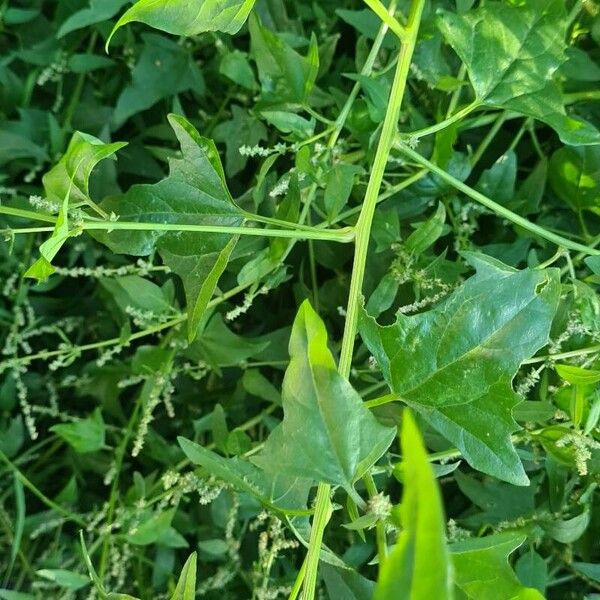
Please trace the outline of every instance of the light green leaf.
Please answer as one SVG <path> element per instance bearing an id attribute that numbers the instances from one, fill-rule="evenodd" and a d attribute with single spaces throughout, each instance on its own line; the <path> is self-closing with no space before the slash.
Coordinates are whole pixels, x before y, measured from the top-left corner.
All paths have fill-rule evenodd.
<path id="1" fill-rule="evenodd" d="M 584 147 L 565 147 L 558 150 L 553 154 L 550 161 L 549 180 L 552 187 L 557 196 L 577 212 L 587 210 L 600 214 L 600 146 L 588 146 Z"/>
<path id="2" fill-rule="evenodd" d="M 73 571 L 62 569 L 42 569 L 35 572 L 37 575 L 54 583 L 58 586 L 74 591 L 82 588 L 89 584 L 89 579 L 85 576 Z"/>
<path id="3" fill-rule="evenodd" d="M 71 234 L 69 227 L 68 216 L 69 193 L 67 192 L 65 196 L 52 234 L 50 238 L 40 245 L 40 251 L 41 257 L 35 261 L 24 274 L 24 278 L 32 278 L 42 282 L 54 273 L 56 269 L 51 263 Z"/>
<path id="4" fill-rule="evenodd" d="M 553 520 L 542 524 L 543 528 L 548 535 L 559 542 L 566 544 L 572 543 L 581 537 L 589 525 L 591 517 L 589 509 L 585 508 L 579 515 L 566 520 Z"/>
<path id="5" fill-rule="evenodd" d="M 373 600 L 388 600 L 392 598 L 404 598 L 416 600 L 450 600 L 452 596 L 452 567 L 445 539 L 445 519 L 440 492 L 419 431 L 410 410 L 404 410 L 401 434 L 401 444 L 404 468 L 403 473 L 404 487 L 401 509 L 402 529 L 395 547 L 382 567 Z"/>
<path id="6" fill-rule="evenodd" d="M 126 312 L 128 308 L 133 308 L 145 312 L 150 312 L 156 315 L 160 315 L 171 312 L 172 308 L 171 304 L 167 295 L 163 289 L 151 281 L 137 275 L 128 275 L 117 278 L 102 278 L 98 280 L 103 289 L 104 288 L 122 312 Z"/>
<path id="7" fill-rule="evenodd" d="M 201 137 L 192 125 L 182 117 L 170 114 L 169 119 L 181 145 L 182 157 L 170 160 L 170 175 L 156 184 L 135 185 L 122 195 L 106 198 L 101 205 L 104 210 L 117 214 L 122 221 L 134 221 L 204 225 L 239 226 L 243 223 L 240 209 L 234 203 L 227 187 L 218 153 L 212 141 Z M 183 279 L 188 307 L 188 335 L 191 340 L 195 337 L 204 311 L 224 270 L 237 239 L 228 234 L 201 234 L 190 232 L 138 231 L 115 231 L 111 233 L 97 232 L 95 236 L 114 252 L 143 256 L 148 255 L 156 248 L 167 265 Z"/>
<path id="8" fill-rule="evenodd" d="M 97 451 L 103 448 L 105 443 L 105 427 L 100 408 L 97 408 L 90 417 L 83 419 L 76 419 L 72 422 L 55 425 L 49 429 L 68 443 L 79 453 L 85 453 Z"/>
<path id="9" fill-rule="evenodd" d="M 196 573 L 197 565 L 197 555 L 195 552 L 190 555 L 183 568 L 175 590 L 170 600 L 195 600 Z"/>
<path id="10" fill-rule="evenodd" d="M 284 512 L 288 509 L 295 510 L 305 509 L 310 486 L 310 482 L 283 472 L 276 473 L 272 475 L 260 470 L 252 463 L 237 457 L 227 459 L 181 436 L 178 441 L 183 451 L 192 463 L 203 467 L 210 473 L 219 479 L 233 486 L 239 491 L 245 492 L 255 497 L 263 504 Z"/>
<path id="11" fill-rule="evenodd" d="M 525 541 L 525 536 L 517 532 L 507 532 L 481 538 L 474 538 L 455 543 L 450 546 L 455 572 L 455 584 L 457 588 L 463 595 L 459 596 L 471 600 L 545 600 L 540 592 L 532 588 L 523 587 L 508 563 L 508 556 Z"/>
<path id="12" fill-rule="evenodd" d="M 154 543 L 167 533 L 170 528 L 176 509 L 174 508 L 164 511 L 159 511 L 148 516 L 133 530 L 128 533 L 126 537 L 129 543 L 142 546 L 149 545 Z"/>
<path id="13" fill-rule="evenodd" d="M 440 11 L 439 26 L 447 41 L 457 53 L 466 66 L 478 100 L 482 104 L 501 107 L 541 120 L 555 129 L 565 144 L 595 144 L 600 142 L 600 133 L 590 125 L 567 115 L 559 88 L 552 78 L 562 63 L 566 62 L 565 45 L 568 22 L 564 0 L 529 0 L 515 4 L 491 1 L 479 8 L 460 15 L 446 11 Z"/>
<path id="14" fill-rule="evenodd" d="M 237 33 L 246 20 L 256 0 L 139 0 L 117 22 L 107 41 L 107 47 L 112 37 L 119 28 L 131 22 L 142 22 L 154 28 L 179 36 L 190 36 L 209 31 L 220 31 L 231 34 Z"/>
<path id="15" fill-rule="evenodd" d="M 0 600 L 35 600 L 34 596 L 28 593 L 16 592 L 5 589 L 0 589 Z"/>
<path id="16" fill-rule="evenodd" d="M 395 324 L 383 328 L 363 312 L 360 329 L 363 339 L 378 363 L 393 393 L 421 414 L 438 431 L 459 448 L 465 459 L 476 469 L 518 485 L 526 485 L 528 480 L 511 440 L 511 434 L 519 428 L 510 413 L 520 399 L 511 388 L 511 381 L 522 362 L 547 343 L 551 322 L 556 311 L 560 290 L 557 270 L 526 270 L 518 272 L 482 255 L 470 255 L 470 260 L 477 268 L 477 274 L 468 280 L 438 307 L 428 312 L 408 317 L 400 314 Z"/>
<path id="17" fill-rule="evenodd" d="M 353 493 L 353 483 L 359 478 L 381 457 L 393 440 L 395 428 L 382 426 L 364 405 L 362 399 L 349 382 L 338 374 L 333 357 L 327 346 L 327 334 L 324 323 L 306 300 L 300 308 L 294 323 L 289 345 L 290 361 L 283 383 L 282 401 L 284 412 L 283 422 L 271 433 L 262 452 L 252 460 L 267 472 L 283 472 L 288 475 L 343 486 L 349 493 Z"/>
<path id="18" fill-rule="evenodd" d="M 96 207 L 90 197 L 89 186 L 90 175 L 97 164 L 103 160 L 112 156 L 119 150 L 128 144 L 124 142 L 105 143 L 93 136 L 80 132 L 75 132 L 65 153 L 60 160 L 43 178 L 44 189 L 47 199 L 59 205 L 63 203 L 64 199 L 68 196 L 70 206 L 88 205 Z"/>
<path id="19" fill-rule="evenodd" d="M 600 371 L 597 370 L 587 369 L 573 365 L 561 364 L 556 364 L 555 369 L 562 379 L 574 385 L 590 385 L 600 381 Z"/>
<path id="20" fill-rule="evenodd" d="M 261 100 L 267 104 L 282 103 L 305 104 L 317 78 L 319 67 L 319 60 L 317 44 L 314 35 L 311 41 L 307 56 L 303 57 L 294 50 L 279 36 L 261 24 L 258 18 L 253 14 L 249 21 L 249 27 L 251 39 L 251 53 L 258 67 L 259 78 L 262 88 Z"/>

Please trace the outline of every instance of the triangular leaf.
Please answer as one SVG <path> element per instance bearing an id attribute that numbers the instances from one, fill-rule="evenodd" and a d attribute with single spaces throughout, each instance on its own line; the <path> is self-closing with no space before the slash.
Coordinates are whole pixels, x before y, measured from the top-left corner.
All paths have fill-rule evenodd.
<path id="1" fill-rule="evenodd" d="M 195 600 L 196 573 L 197 565 L 197 555 L 195 552 L 190 555 L 183 568 L 175 590 L 170 600 Z"/>
<path id="2" fill-rule="evenodd" d="M 243 222 L 241 210 L 235 205 L 228 190 L 218 152 L 213 142 L 200 136 L 194 127 L 183 117 L 170 115 L 169 120 L 181 145 L 182 157 L 170 160 L 170 175 L 156 184 L 135 185 L 122 195 L 107 198 L 101 205 L 104 210 L 115 213 L 122 221 L 133 221 L 203 225 L 240 226 Z M 236 240 L 233 236 L 224 234 L 157 231 L 120 231 L 96 233 L 96 237 L 115 252 L 141 256 L 149 255 L 156 247 L 167 265 L 183 279 L 188 306 L 188 331 L 190 340 L 195 337 L 202 315 L 226 266 Z"/>
<path id="3" fill-rule="evenodd" d="M 395 324 L 383 328 L 363 312 L 360 326 L 362 337 L 381 368 L 385 378 L 394 393 L 421 414 L 435 428 L 459 448 L 467 461 L 476 469 L 518 485 L 526 485 L 528 480 L 511 440 L 511 434 L 519 429 L 510 412 L 520 400 L 511 387 L 511 381 L 520 365 L 547 342 L 551 323 L 556 310 L 560 291 L 558 273 L 554 270 L 527 270 L 516 272 L 495 262 L 476 258 L 478 272 L 436 309 L 414 316 L 399 315 Z"/>
<path id="4" fill-rule="evenodd" d="M 567 115 L 563 103 L 560 90 L 552 78 L 562 63 L 566 62 L 565 41 L 568 24 L 565 3 L 561 0 L 529 0 L 521 3 L 487 2 L 479 9 L 460 14 L 440 10 L 439 26 L 447 41 L 455 50 L 467 68 L 469 76 L 479 102 L 488 105 L 503 107 L 543 121 L 555 129 L 565 144 L 596 144 L 600 142 L 600 133 L 590 125 Z"/>
<path id="5" fill-rule="evenodd" d="M 327 333 L 324 324 L 307 300 L 300 307 L 293 326 L 289 347 L 291 359 L 284 378 L 282 400 L 284 411 L 284 420 L 270 435 L 261 454 L 252 460 L 268 472 L 284 472 L 288 475 L 343 486 L 349 493 L 353 492 L 353 483 L 367 471 L 385 452 L 393 440 L 395 428 L 382 426 L 364 405 L 362 399 L 349 382 L 338 374 L 333 357 L 327 346 Z"/>

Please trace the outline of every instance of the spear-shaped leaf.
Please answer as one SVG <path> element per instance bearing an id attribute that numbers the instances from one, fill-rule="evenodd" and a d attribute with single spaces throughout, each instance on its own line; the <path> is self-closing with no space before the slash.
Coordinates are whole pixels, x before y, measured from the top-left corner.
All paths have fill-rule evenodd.
<path id="1" fill-rule="evenodd" d="M 364 405 L 361 397 L 344 377 L 338 374 L 334 359 L 327 345 L 327 334 L 324 324 L 307 300 L 300 308 L 293 326 L 289 347 L 291 360 L 284 379 L 282 398 L 284 420 L 270 435 L 261 454 L 254 458 L 254 462 L 266 471 L 276 472 L 320 482 L 343 486 L 349 493 L 353 493 L 353 483 L 383 455 L 395 436 L 395 427 L 382 426 Z"/>

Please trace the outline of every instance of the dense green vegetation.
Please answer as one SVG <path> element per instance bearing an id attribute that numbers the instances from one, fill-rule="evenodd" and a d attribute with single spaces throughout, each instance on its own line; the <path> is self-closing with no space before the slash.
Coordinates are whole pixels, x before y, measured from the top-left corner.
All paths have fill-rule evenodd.
<path id="1" fill-rule="evenodd" d="M 600 598 L 600 138 L 600 3 L 596 0 L 295 0 L 2 0 L 0 9 L 0 600 L 75 599 L 150 599 L 515 600 Z"/>

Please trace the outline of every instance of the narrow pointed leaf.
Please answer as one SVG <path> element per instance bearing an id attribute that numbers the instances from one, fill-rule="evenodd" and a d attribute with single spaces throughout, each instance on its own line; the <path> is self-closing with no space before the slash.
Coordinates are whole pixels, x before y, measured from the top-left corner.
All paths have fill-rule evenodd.
<path id="1" fill-rule="evenodd" d="M 440 491 L 431 466 L 427 459 L 427 454 L 412 414 L 407 409 L 403 415 L 401 442 L 404 469 L 403 473 L 404 489 L 401 508 L 402 530 L 395 547 L 382 567 L 373 600 L 387 600 L 395 597 L 416 600 L 427 600 L 431 598 L 438 600 L 450 600 L 452 596 L 452 566 L 445 538 L 445 520 Z"/>
<path id="2" fill-rule="evenodd" d="M 171 600 L 195 600 L 196 573 L 197 565 L 197 555 L 194 551 L 189 557 L 184 566 Z"/>

